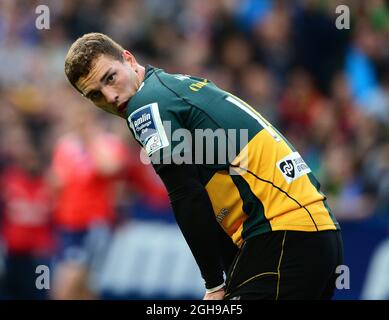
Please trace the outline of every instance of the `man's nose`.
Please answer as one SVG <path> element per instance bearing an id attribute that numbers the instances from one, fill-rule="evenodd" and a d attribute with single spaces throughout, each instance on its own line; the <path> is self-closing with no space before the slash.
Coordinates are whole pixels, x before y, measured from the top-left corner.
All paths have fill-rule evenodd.
<path id="1" fill-rule="evenodd" d="M 112 90 L 107 89 L 109 88 L 104 88 L 103 87 L 102 92 L 106 100 L 106 102 L 112 104 L 118 101 L 119 99 L 118 95 Z"/>

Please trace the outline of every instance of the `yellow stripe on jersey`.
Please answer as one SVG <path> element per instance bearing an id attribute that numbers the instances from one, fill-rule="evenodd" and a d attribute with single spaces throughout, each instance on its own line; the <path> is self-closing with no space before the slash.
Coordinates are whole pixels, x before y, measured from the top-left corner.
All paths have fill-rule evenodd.
<path id="1" fill-rule="evenodd" d="M 241 175 L 249 185 L 252 191 L 261 202 L 263 204 L 265 217 L 269 220 L 272 230 L 285 230 L 314 231 L 336 229 L 328 211 L 323 203 L 324 197 L 316 189 L 306 174 L 293 181 L 288 183 L 281 172 L 276 166 L 277 162 L 293 152 L 284 140 L 277 142 L 271 134 L 266 130 L 262 130 L 255 136 L 234 160 L 232 165 L 237 166 L 243 163 L 248 167 L 241 169 L 237 169 Z M 249 157 L 245 160 L 241 157 Z"/>
<path id="2" fill-rule="evenodd" d="M 227 233 L 232 239 L 234 243 L 240 247 L 243 241 L 242 237 L 243 225 L 248 216 L 242 211 L 243 203 L 238 190 L 232 180 L 231 177 L 227 171 L 221 171 L 214 174 L 210 181 L 206 184 L 206 189 L 210 198 L 216 218 Z"/>
<path id="3" fill-rule="evenodd" d="M 241 151 L 231 164 L 231 170 L 235 170 L 240 178 L 230 176 L 231 172 L 223 171 L 216 172 L 205 186 L 210 198 L 216 218 L 235 243 L 240 247 L 244 240 L 252 236 L 272 230 L 318 231 L 338 229 L 324 203 L 325 198 L 316 188 L 309 176 L 310 171 L 298 153 L 293 151 L 287 141 L 254 109 L 242 100 L 230 94 L 226 99 L 255 119 L 263 129 L 258 132 Z M 281 162 L 283 166 L 281 172 Z"/>

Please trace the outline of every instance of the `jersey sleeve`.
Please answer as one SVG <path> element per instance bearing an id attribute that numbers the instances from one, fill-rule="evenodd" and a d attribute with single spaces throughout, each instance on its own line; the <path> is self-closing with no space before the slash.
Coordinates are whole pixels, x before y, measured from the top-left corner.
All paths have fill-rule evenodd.
<path id="1" fill-rule="evenodd" d="M 200 181 L 195 165 L 178 165 L 172 164 L 161 169 L 159 174 L 167 189 L 176 220 L 185 239 L 199 267 L 207 289 L 216 287 L 224 283 L 223 270 L 226 274 L 237 251 L 237 247 L 233 243 L 217 222 L 215 218 L 210 200 L 206 191 Z"/>

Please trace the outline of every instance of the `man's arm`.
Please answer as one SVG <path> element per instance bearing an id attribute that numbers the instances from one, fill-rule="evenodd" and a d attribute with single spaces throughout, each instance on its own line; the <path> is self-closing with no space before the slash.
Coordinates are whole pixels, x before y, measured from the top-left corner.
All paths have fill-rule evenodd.
<path id="1" fill-rule="evenodd" d="M 233 243 L 231 239 L 222 229 L 217 222 L 214 215 L 212 206 L 207 192 L 200 182 L 197 171 L 195 166 L 186 164 L 180 165 L 171 164 L 156 169 L 168 191 L 170 199 L 177 222 L 184 236 L 200 269 L 201 274 L 205 281 L 206 290 L 216 288 L 224 284 L 223 269 L 227 272 L 238 249 Z M 217 296 L 221 297 L 219 288 Z"/>

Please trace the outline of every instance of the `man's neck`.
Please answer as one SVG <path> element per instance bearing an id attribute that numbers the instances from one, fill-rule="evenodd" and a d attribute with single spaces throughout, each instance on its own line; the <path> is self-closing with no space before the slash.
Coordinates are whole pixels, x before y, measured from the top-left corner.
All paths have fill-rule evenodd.
<path id="1" fill-rule="evenodd" d="M 137 74 L 138 72 L 138 79 L 140 80 L 139 85 L 139 87 L 144 80 L 145 78 L 145 67 L 144 67 L 140 65 L 138 65 L 137 72 L 138 70 Z"/>

